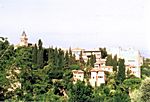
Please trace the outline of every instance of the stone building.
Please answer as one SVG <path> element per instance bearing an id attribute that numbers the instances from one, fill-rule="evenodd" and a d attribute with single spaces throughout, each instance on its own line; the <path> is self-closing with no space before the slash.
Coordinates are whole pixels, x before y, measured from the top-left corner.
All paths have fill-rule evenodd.
<path id="1" fill-rule="evenodd" d="M 19 46 L 26 46 L 27 48 L 28 44 L 28 39 L 26 34 L 24 30 L 21 36 Z"/>

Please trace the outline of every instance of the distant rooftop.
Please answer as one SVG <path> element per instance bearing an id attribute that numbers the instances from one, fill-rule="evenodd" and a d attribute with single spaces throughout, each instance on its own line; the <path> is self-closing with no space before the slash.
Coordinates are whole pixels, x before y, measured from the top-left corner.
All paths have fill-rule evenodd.
<path id="1" fill-rule="evenodd" d="M 26 31 L 23 31 L 22 36 L 27 36 L 25 32 Z"/>

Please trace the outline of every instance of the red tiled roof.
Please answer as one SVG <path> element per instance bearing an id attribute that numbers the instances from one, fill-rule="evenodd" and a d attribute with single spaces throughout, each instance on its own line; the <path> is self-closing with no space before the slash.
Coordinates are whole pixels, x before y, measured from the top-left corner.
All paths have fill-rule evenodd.
<path id="1" fill-rule="evenodd" d="M 94 68 L 90 70 L 92 71 L 90 72 L 102 72 L 104 71 L 98 68 Z"/>

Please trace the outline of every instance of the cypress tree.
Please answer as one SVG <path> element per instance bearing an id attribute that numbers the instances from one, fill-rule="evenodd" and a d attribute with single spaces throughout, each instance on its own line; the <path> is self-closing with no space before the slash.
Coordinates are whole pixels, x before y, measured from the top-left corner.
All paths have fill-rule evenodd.
<path id="1" fill-rule="evenodd" d="M 117 73 L 117 55 L 115 55 L 113 61 L 113 71 L 116 71 Z"/>
<path id="2" fill-rule="evenodd" d="M 36 64 L 37 64 L 37 56 L 38 50 L 37 49 L 37 45 L 35 43 L 35 46 L 33 48 L 33 55 L 32 53 L 33 57 L 32 55 L 33 63 Z"/>
<path id="3" fill-rule="evenodd" d="M 54 63 L 55 67 L 58 67 L 59 58 L 58 57 L 58 53 L 57 46 L 54 50 Z"/>
<path id="4" fill-rule="evenodd" d="M 39 47 L 37 55 L 37 63 L 39 67 L 42 67 L 43 65 L 44 60 L 43 57 L 44 52 L 42 47 L 42 43 L 41 38 L 38 42 L 38 47 Z"/>
<path id="5" fill-rule="evenodd" d="M 43 43 L 42 43 L 41 39 L 39 39 L 38 44 L 39 50 L 43 49 L 42 48 Z"/>
<path id="6" fill-rule="evenodd" d="M 113 62 L 112 55 L 108 55 L 106 59 L 106 66 L 113 66 Z"/>
<path id="7" fill-rule="evenodd" d="M 69 57 L 72 58 L 72 51 L 70 46 L 69 51 Z"/>
<path id="8" fill-rule="evenodd" d="M 89 57 L 86 64 L 87 64 L 88 67 L 90 64 L 90 58 Z"/>
<path id="9" fill-rule="evenodd" d="M 91 53 L 90 63 L 91 67 L 94 67 L 94 63 L 96 62 L 96 56 L 92 54 Z"/>
<path id="10" fill-rule="evenodd" d="M 48 51 L 48 63 L 51 62 L 49 63 L 54 63 L 54 52 L 53 48 L 49 48 Z"/>
<path id="11" fill-rule="evenodd" d="M 82 56 L 83 56 L 82 50 L 81 52 L 80 50 L 79 60 L 81 64 L 84 64 L 84 60 Z"/>
<path id="12" fill-rule="evenodd" d="M 69 67 L 69 56 L 68 51 L 66 51 L 65 56 L 65 67 Z"/>
<path id="13" fill-rule="evenodd" d="M 58 53 L 59 58 L 58 56 L 59 60 L 58 64 L 60 68 L 63 68 L 64 66 L 64 62 L 65 64 L 64 59 L 64 50 L 63 52 L 60 48 L 58 51 L 59 55 Z"/>
<path id="14" fill-rule="evenodd" d="M 93 58 L 95 64 L 96 62 L 96 55 L 94 53 Z"/>
<path id="15" fill-rule="evenodd" d="M 119 59 L 118 65 L 119 67 L 117 78 L 119 81 L 123 82 L 124 81 L 126 76 L 125 75 L 125 68 L 124 61 L 125 63 L 124 59 Z"/>

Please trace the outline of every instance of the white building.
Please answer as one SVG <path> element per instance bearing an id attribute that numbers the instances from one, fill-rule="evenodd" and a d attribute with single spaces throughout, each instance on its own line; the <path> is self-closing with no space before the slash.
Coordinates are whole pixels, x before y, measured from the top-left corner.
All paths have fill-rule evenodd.
<path id="1" fill-rule="evenodd" d="M 112 56 L 113 56 L 117 55 L 118 59 L 121 58 L 125 60 L 126 71 L 128 68 L 129 68 L 131 72 L 131 74 L 135 75 L 135 76 L 140 78 L 141 76 L 141 68 L 140 68 L 143 63 L 143 58 L 138 50 L 132 49 L 133 48 L 126 49 L 118 48 L 115 48 L 111 49 L 107 49 L 108 54 L 112 54 Z"/>
<path id="2" fill-rule="evenodd" d="M 92 50 L 84 50 L 83 52 L 83 56 L 82 56 L 85 62 L 89 61 L 88 60 L 89 57 L 90 59 L 91 55 L 95 55 L 96 57 L 96 62 L 100 62 L 101 56 L 101 51 L 98 49 L 94 49 Z"/>
<path id="3" fill-rule="evenodd" d="M 73 76 L 73 82 L 74 84 L 78 81 L 77 80 L 83 81 L 84 79 L 84 71 L 80 70 L 72 70 Z"/>
<path id="4" fill-rule="evenodd" d="M 80 55 L 81 51 L 83 54 L 84 49 L 80 48 L 72 48 L 74 49 L 70 49 L 72 50 L 72 54 L 75 54 L 76 58 L 76 60 L 79 60 Z"/>
<path id="5" fill-rule="evenodd" d="M 113 66 L 103 66 L 100 68 L 104 71 L 112 73 L 113 71 Z"/>
<path id="6" fill-rule="evenodd" d="M 90 82 L 91 86 L 95 87 L 96 86 L 100 86 L 100 85 L 105 83 L 105 75 L 104 71 L 100 70 L 102 69 L 97 68 L 93 68 L 91 71 L 91 75 Z"/>

